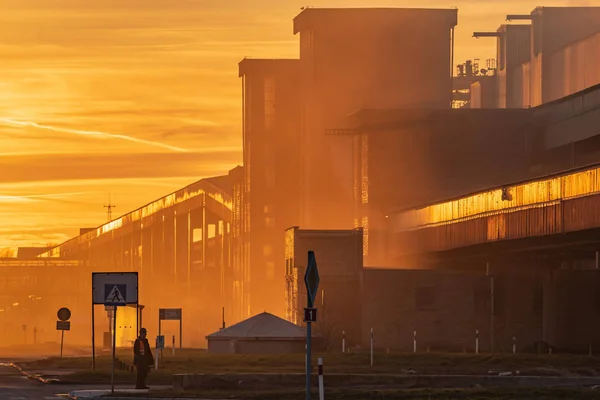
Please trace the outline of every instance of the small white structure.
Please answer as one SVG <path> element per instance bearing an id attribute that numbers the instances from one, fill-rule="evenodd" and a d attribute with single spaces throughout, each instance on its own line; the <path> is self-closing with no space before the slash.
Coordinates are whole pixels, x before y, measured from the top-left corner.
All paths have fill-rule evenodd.
<path id="1" fill-rule="evenodd" d="M 264 312 L 207 336 L 209 353 L 226 354 L 272 354 L 301 353 L 305 351 L 306 331 L 305 329 L 270 313 Z"/>

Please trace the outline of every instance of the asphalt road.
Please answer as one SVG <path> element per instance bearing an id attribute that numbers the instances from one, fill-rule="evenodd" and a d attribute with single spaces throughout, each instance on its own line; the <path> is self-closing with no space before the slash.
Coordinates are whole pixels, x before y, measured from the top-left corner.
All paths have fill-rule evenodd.
<path id="1" fill-rule="evenodd" d="M 67 397 L 60 393 L 68 393 L 69 389 L 63 386 L 55 385 L 46 385 L 35 382 L 23 376 L 13 368 L 8 366 L 0 365 L 0 399 L 5 400 L 39 400 L 52 399 L 56 400 Z"/>

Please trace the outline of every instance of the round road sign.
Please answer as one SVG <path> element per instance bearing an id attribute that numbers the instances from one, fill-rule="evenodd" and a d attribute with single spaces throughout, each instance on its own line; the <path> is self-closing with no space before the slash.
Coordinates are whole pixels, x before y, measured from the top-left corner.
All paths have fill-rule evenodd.
<path id="1" fill-rule="evenodd" d="M 69 320 L 71 316 L 71 312 L 68 308 L 64 308 L 64 307 L 60 309 L 59 310 L 57 314 L 59 320 L 64 322 Z"/>

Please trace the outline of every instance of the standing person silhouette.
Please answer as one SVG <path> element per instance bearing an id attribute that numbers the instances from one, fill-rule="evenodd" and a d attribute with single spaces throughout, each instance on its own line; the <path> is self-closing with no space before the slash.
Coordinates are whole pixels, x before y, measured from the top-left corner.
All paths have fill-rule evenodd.
<path id="1" fill-rule="evenodd" d="M 146 328 L 140 328 L 140 335 L 136 340 L 134 344 L 134 363 L 137 370 L 136 389 L 149 389 L 146 385 L 146 379 L 149 370 L 154 363 L 154 360 L 149 343 L 146 337 L 147 333 Z"/>

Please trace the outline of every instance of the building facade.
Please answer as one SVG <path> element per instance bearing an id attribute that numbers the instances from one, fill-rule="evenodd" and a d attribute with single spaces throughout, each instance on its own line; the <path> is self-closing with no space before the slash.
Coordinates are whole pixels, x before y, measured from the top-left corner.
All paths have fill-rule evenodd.
<path id="1" fill-rule="evenodd" d="M 450 38 L 457 21 L 457 10 L 384 8 L 360 9 L 333 9 L 307 8 L 294 19 L 294 33 L 300 34 L 300 71 L 303 84 L 302 126 L 300 151 L 303 159 L 301 225 L 317 229 L 348 229 L 354 226 L 353 198 L 355 190 L 353 174 L 354 141 L 349 137 L 334 137 L 324 134 L 327 129 L 344 129 L 347 115 L 360 109 L 371 108 L 398 108 L 411 106 L 418 108 L 450 108 L 452 91 L 451 66 L 452 51 Z"/>
<path id="2" fill-rule="evenodd" d="M 304 275 L 307 264 L 307 256 L 309 249 L 315 252 L 320 278 L 319 291 L 314 305 L 319 309 L 317 322 L 314 324 L 316 333 L 323 339 L 327 347 L 340 339 L 344 330 L 349 341 L 356 343 L 360 341 L 361 327 L 362 259 L 362 229 L 346 230 L 304 230 L 294 226 L 286 231 L 286 320 L 296 324 L 303 325 L 304 308 L 308 305 Z"/>
<path id="3" fill-rule="evenodd" d="M 299 60 L 243 59 L 239 65 L 239 74 L 242 79 L 243 97 L 243 148 L 244 168 L 243 191 L 240 215 L 242 227 L 241 244 L 243 249 L 242 268 L 246 290 L 249 316 L 266 310 L 277 315 L 283 315 L 285 271 L 282 262 L 284 258 L 284 230 L 298 223 L 299 216 L 300 172 L 302 159 L 298 150 L 300 143 L 300 123 L 301 107 L 299 71 Z"/>

